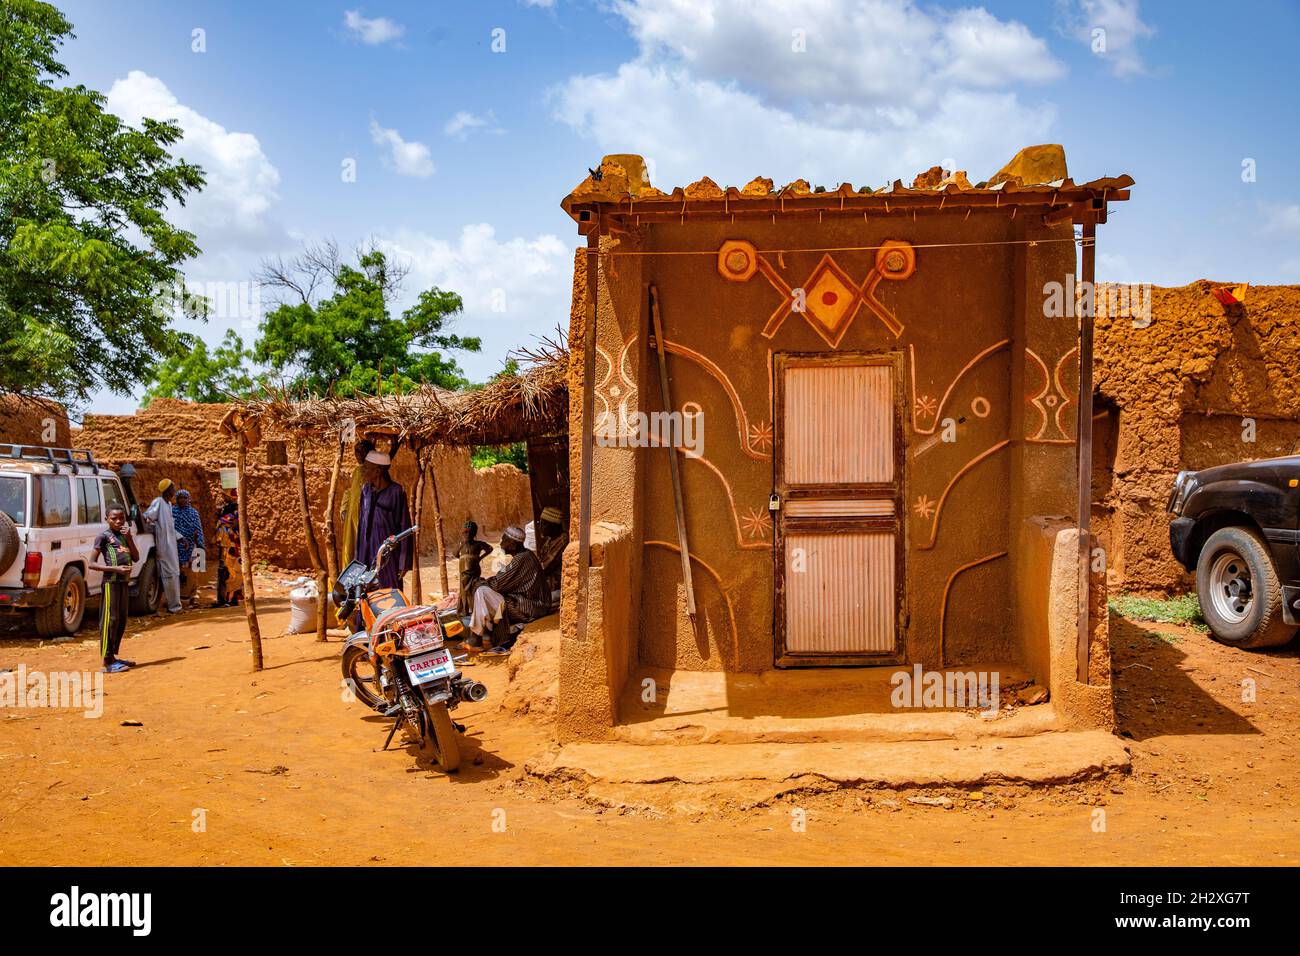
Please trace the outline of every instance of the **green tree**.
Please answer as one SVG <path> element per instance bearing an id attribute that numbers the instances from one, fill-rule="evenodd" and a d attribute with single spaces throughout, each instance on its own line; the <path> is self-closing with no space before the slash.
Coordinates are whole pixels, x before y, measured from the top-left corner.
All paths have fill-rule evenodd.
<path id="1" fill-rule="evenodd" d="M 479 351 L 480 339 L 450 334 L 446 328 L 463 307 L 460 296 L 434 287 L 420 292 L 414 305 L 395 317 L 390 310 L 405 274 L 374 247 L 358 250 L 356 266 L 343 263 L 334 244 L 310 247 L 288 264 L 279 260 L 264 262 L 258 278 L 261 283 L 289 297 L 262 319 L 252 356 L 289 379 L 293 388 L 313 394 L 344 394 L 411 390 L 423 382 L 453 390 L 469 384 L 449 350 Z M 330 286 L 330 294 L 321 298 L 317 291 Z"/>
<path id="2" fill-rule="evenodd" d="M 197 402 L 223 402 L 235 397 L 246 396 L 252 389 L 254 380 L 246 364 L 253 352 L 245 348 L 242 338 L 232 330 L 227 330 L 220 345 L 210 352 L 205 342 L 198 338 L 187 336 L 193 346 L 180 355 L 169 356 L 156 367 L 152 376 L 153 383 L 144 396 L 144 404 L 157 397 L 177 398 Z"/>
<path id="3" fill-rule="evenodd" d="M 205 182 L 200 168 L 172 158 L 168 150 L 183 134 L 176 124 L 145 119 L 137 130 L 104 110 L 105 96 L 81 85 L 56 88 L 54 83 L 68 72 L 56 58 L 58 48 L 72 35 L 70 22 L 52 5 L 34 0 L 0 0 L 0 391 L 26 392 L 76 402 L 103 388 L 129 394 L 159 359 L 177 353 L 184 344 L 169 327 L 170 315 L 158 305 L 161 290 L 185 289 L 178 267 L 199 253 L 194 236 L 169 224 L 164 215 L 169 203 L 181 203 Z"/>

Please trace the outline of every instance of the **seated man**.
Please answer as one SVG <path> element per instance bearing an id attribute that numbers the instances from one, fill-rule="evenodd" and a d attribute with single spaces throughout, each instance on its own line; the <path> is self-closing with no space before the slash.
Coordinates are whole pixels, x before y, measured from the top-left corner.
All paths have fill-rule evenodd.
<path id="1" fill-rule="evenodd" d="M 508 649 L 510 624 L 527 623 L 550 612 L 550 604 L 540 563 L 535 553 L 524 547 L 525 533 L 516 526 L 510 526 L 503 534 L 500 545 L 510 560 L 509 564 L 495 575 L 479 583 L 474 592 L 470 629 L 472 633 L 466 644 L 470 647 L 503 652 Z"/>
<path id="2" fill-rule="evenodd" d="M 558 507 L 551 505 L 542 510 L 538 536 L 538 557 L 543 569 L 547 587 L 548 595 L 559 589 L 562 571 L 563 554 L 568 542 L 567 534 L 564 529 L 562 513 Z"/>

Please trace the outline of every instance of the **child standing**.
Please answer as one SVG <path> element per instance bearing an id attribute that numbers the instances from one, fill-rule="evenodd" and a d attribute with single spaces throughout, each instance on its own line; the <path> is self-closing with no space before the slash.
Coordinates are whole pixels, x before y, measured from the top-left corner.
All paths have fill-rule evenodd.
<path id="1" fill-rule="evenodd" d="M 458 595 L 458 613 L 461 617 L 471 616 L 473 607 L 473 590 L 481 577 L 481 558 L 493 550 L 491 545 L 477 539 L 478 528 L 474 521 L 466 521 L 463 527 L 462 542 L 458 550 L 460 585 Z"/>
<path id="2" fill-rule="evenodd" d="M 108 509 L 107 518 L 109 528 L 96 538 L 90 567 L 103 573 L 103 581 L 101 591 L 101 653 L 105 673 L 120 673 L 134 666 L 134 662 L 118 659 L 116 655 L 125 632 L 128 613 L 130 570 L 139 557 L 138 550 L 130 531 L 125 511 L 121 506 L 115 506 Z"/>

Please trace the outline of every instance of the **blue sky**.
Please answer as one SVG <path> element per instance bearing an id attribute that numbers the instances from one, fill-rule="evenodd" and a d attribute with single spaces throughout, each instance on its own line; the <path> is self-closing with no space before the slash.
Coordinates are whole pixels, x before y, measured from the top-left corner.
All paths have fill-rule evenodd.
<path id="1" fill-rule="evenodd" d="M 704 175 L 739 186 L 754 176 L 879 185 L 941 163 L 985 180 L 1023 144 L 1061 142 L 1076 180 L 1126 172 L 1138 180 L 1130 203 L 1119 205 L 1098 238 L 1100 278 L 1174 285 L 1202 278 L 1259 284 L 1300 282 L 1300 95 L 1295 61 L 1300 45 L 1300 1 L 1248 0 L 1239 3 L 1109 0 L 916 4 L 900 0 L 486 0 L 479 2 L 217 2 L 213 0 L 60 0 L 78 35 L 62 52 L 72 79 L 109 93 L 111 108 L 132 122 L 143 114 L 178 119 L 187 134 L 178 151 L 207 169 L 210 188 L 176 215 L 196 233 L 205 254 L 186 273 L 195 283 L 247 282 L 261 257 L 294 252 L 302 242 L 335 236 L 345 248 L 371 238 L 411 265 L 407 297 L 432 284 L 461 293 L 467 305 L 456 331 L 483 337 L 484 351 L 459 360 L 475 380 L 497 371 L 507 351 L 566 323 L 575 232 L 559 201 L 606 152 L 638 152 L 648 157 L 656 186 L 684 185 Z M 229 308 L 196 331 L 215 343 L 229 327 L 254 337 L 249 308 Z M 93 403 L 98 411 L 130 411 L 135 397 L 103 395 Z"/>

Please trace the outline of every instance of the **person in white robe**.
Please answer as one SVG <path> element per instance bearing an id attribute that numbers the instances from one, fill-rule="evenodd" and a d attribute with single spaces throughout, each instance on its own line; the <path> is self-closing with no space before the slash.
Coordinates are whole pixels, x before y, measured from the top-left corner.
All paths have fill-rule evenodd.
<path id="1" fill-rule="evenodd" d="M 172 502 L 175 495 L 175 489 L 171 479 L 162 479 L 158 485 L 159 495 L 150 504 L 144 515 L 145 521 L 154 535 L 156 561 L 167 609 L 170 613 L 180 613 L 183 608 L 180 593 L 180 574 L 178 544 L 179 540 L 175 529 Z"/>

